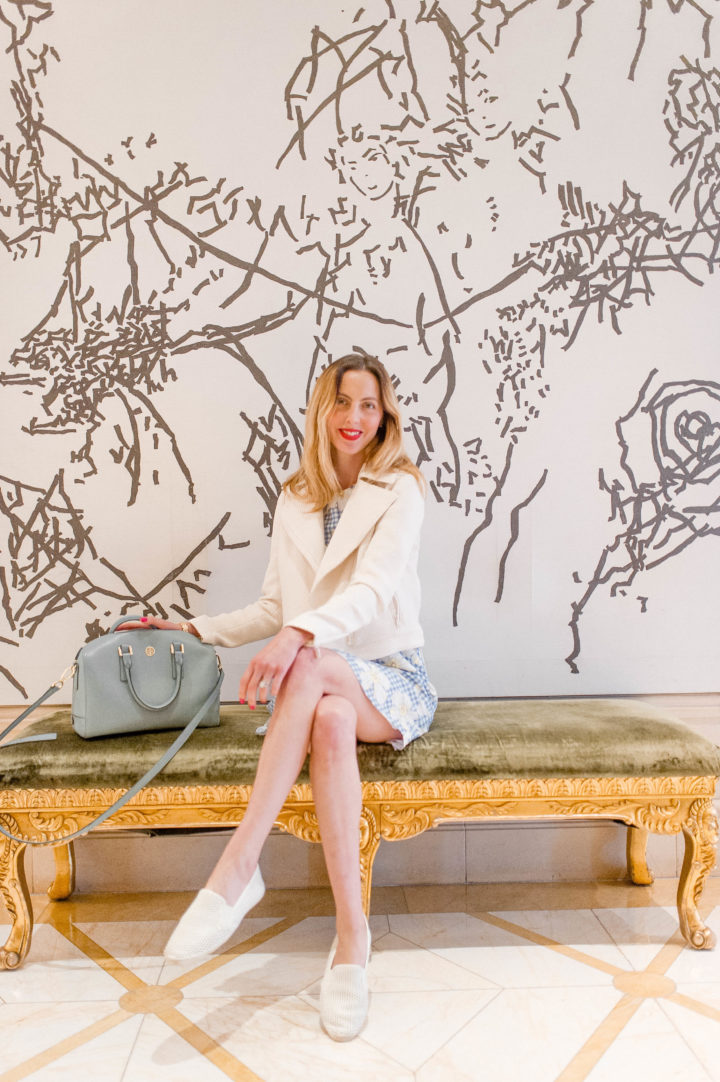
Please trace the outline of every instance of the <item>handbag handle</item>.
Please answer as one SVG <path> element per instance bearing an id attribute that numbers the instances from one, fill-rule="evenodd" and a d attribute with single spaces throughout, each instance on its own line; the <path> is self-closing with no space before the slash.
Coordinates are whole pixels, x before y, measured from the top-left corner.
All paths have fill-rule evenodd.
<path id="1" fill-rule="evenodd" d="M 192 733 L 198 725 L 219 689 L 223 679 L 221 671 L 212 690 L 192 718 L 156 763 L 129 789 L 105 811 L 83 827 L 60 838 L 55 838 L 50 841 L 31 839 L 15 835 L 8 831 L 0 824 L 0 833 L 12 841 L 33 846 L 66 844 L 84 835 L 104 821 L 116 812 L 153 779 L 164 768 L 187 741 Z M 38 705 L 62 686 L 59 682 L 51 686 L 43 696 L 0 734 L 0 740 Z M 5 813 L 0 811 L 0 817 Z"/>
<path id="2" fill-rule="evenodd" d="M 136 614 L 129 614 L 118 619 L 116 619 L 109 629 L 108 633 L 113 633 L 123 624 L 130 622 L 141 622 L 142 617 Z"/>
<path id="3" fill-rule="evenodd" d="M 184 669 L 184 652 L 182 643 L 173 642 L 170 646 L 170 652 L 174 676 L 173 688 L 169 697 L 163 703 L 153 704 L 146 702 L 135 688 L 132 677 L 132 647 L 120 645 L 118 651 L 121 663 L 121 679 L 127 682 L 131 695 L 138 705 L 150 711 L 161 711 L 170 705 L 177 697 L 181 686 Z"/>
<path id="4" fill-rule="evenodd" d="M 173 642 L 170 647 L 174 680 L 173 688 L 169 697 L 165 702 L 158 704 L 153 704 L 146 702 L 135 688 L 132 677 L 132 648 L 119 646 L 118 651 L 121 662 L 121 679 L 127 682 L 131 694 L 136 703 L 143 708 L 152 711 L 160 711 L 168 707 L 176 698 L 180 690 L 183 674 L 183 643 Z M 128 622 L 141 622 L 141 617 L 136 614 L 129 614 L 116 620 L 109 629 L 109 633 L 113 633 L 122 625 Z"/>

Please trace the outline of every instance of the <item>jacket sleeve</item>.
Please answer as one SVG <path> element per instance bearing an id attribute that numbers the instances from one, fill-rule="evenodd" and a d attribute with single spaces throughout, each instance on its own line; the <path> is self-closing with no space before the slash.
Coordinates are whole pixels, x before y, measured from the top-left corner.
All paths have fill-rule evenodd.
<path id="1" fill-rule="evenodd" d="M 271 542 L 269 561 L 258 600 L 241 609 L 215 616 L 198 616 L 192 622 L 202 640 L 213 645 L 228 647 L 237 647 L 275 634 L 282 628 L 282 611 L 278 570 L 277 537 L 278 531 L 274 527 Z M 276 526 L 281 503 L 276 512 Z"/>
<path id="2" fill-rule="evenodd" d="M 359 558 L 349 583 L 322 605 L 290 619 L 287 623 L 313 634 L 315 645 L 321 646 L 347 636 L 371 623 L 390 603 L 413 555 L 417 549 L 424 512 L 424 498 L 414 476 L 403 474 L 396 485 L 397 497 L 377 522 L 367 544 Z"/>

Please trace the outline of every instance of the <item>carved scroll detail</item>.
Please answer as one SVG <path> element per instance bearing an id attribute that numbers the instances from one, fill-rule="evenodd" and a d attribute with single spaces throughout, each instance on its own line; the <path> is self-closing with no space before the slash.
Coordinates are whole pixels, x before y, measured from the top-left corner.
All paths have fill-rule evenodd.
<path id="1" fill-rule="evenodd" d="M 711 799 L 699 799 L 692 804 L 687 817 L 682 826 L 685 837 L 685 853 L 678 891 L 678 911 L 681 930 L 687 941 L 697 949 L 711 949 L 717 941 L 714 933 L 702 923 L 696 906 L 708 875 L 715 863 L 718 837 L 718 821 L 716 812 Z"/>
<path id="2" fill-rule="evenodd" d="M 32 934 L 32 909 L 24 869 L 25 845 L 0 836 L 0 894 L 12 920 L 11 931 L 3 947 L 0 948 L 0 969 L 15 969 L 20 965 L 29 950 Z M 1 814 L 0 819 L 7 830 L 13 833 L 19 833 L 19 825 L 11 815 Z"/>
<path id="3" fill-rule="evenodd" d="M 363 786 L 364 803 L 383 802 L 412 803 L 443 801 L 547 800 L 573 798 L 581 799 L 638 797 L 670 798 L 712 796 L 714 792 L 714 779 L 709 777 L 626 777 L 520 778 L 494 779 L 416 780 L 365 782 Z"/>
<path id="4" fill-rule="evenodd" d="M 461 819 L 473 819 L 512 816 L 517 807 L 517 803 L 512 801 L 493 804 L 478 802 L 463 801 L 456 803 L 438 801 L 417 807 L 410 804 L 403 806 L 385 804 L 381 805 L 381 836 L 388 840 L 400 840 L 413 837 L 434 826 L 440 820 Z"/>
<path id="5" fill-rule="evenodd" d="M 58 845 L 53 849 L 55 864 L 55 877 L 47 892 L 50 900 L 64 900 L 71 896 L 75 887 L 75 865 L 74 844 L 71 842 L 66 845 Z"/>
<path id="6" fill-rule="evenodd" d="M 314 808 L 311 806 L 300 810 L 292 809 L 283 809 L 276 819 L 277 825 L 299 839 L 318 844 L 321 840 L 319 827 Z"/>

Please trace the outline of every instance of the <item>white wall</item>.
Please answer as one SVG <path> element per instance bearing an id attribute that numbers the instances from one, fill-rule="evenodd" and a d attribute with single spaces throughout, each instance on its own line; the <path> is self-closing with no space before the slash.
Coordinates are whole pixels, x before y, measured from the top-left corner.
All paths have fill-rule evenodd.
<path id="1" fill-rule="evenodd" d="M 717 686 L 720 384 L 718 380 L 718 90 L 714 78 L 719 22 L 700 5 L 452 0 L 440 7 L 411 0 L 371 0 L 357 11 L 325 1 L 64 0 L 41 8 L 11 5 L 0 25 L 0 149 L 7 167 L 0 182 L 0 402 L 0 702 L 35 696 L 65 667 L 78 645 L 122 612 L 142 610 L 181 616 L 231 608 L 253 599 L 262 573 L 277 488 L 295 465 L 307 390 L 321 365 L 358 344 L 387 360 L 405 405 L 407 441 L 431 484 L 423 560 L 428 663 L 441 695 L 712 692 Z M 226 657 L 228 699 L 250 649 Z"/>

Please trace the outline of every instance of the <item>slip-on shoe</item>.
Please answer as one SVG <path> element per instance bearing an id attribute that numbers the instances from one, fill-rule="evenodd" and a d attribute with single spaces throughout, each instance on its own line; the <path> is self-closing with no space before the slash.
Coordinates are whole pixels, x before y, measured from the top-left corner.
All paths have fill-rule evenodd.
<path id="1" fill-rule="evenodd" d="M 171 960 L 182 961 L 211 953 L 216 950 L 233 934 L 248 911 L 260 901 L 265 892 L 264 882 L 258 865 L 244 890 L 233 905 L 229 905 L 222 896 L 211 890 L 203 888 L 179 921 L 164 950 L 165 957 Z"/>
<path id="2" fill-rule="evenodd" d="M 332 967 L 337 945 L 337 938 L 334 940 L 326 966 L 320 993 L 320 1012 L 322 1026 L 330 1037 L 337 1041 L 347 1041 L 358 1035 L 367 1017 L 369 996 L 368 989 L 368 967 L 371 951 L 371 938 L 370 929 L 366 918 L 367 936 L 367 952 L 365 965 L 340 964 Z"/>

